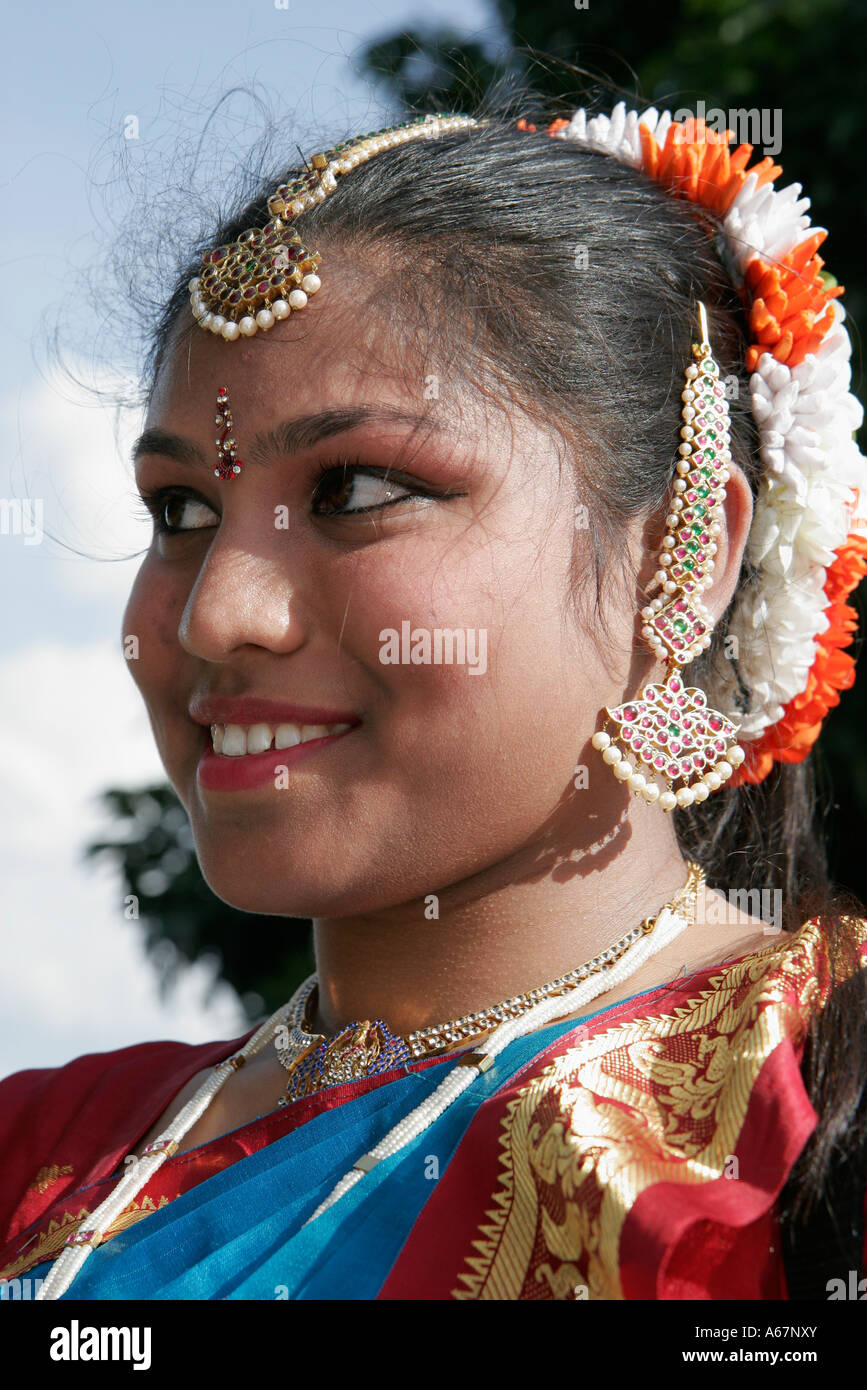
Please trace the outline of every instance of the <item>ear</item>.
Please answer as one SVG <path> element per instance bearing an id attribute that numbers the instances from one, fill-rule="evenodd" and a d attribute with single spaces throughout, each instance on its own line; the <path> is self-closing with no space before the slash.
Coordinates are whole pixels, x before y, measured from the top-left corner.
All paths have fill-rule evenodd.
<path id="1" fill-rule="evenodd" d="M 736 588 L 753 516 L 753 498 L 750 486 L 741 468 L 732 461 L 726 464 L 730 475 L 725 487 L 725 496 L 722 513 L 719 518 L 720 532 L 715 538 L 718 549 L 714 556 L 713 583 L 703 594 L 703 602 L 716 623 L 729 604 Z"/>

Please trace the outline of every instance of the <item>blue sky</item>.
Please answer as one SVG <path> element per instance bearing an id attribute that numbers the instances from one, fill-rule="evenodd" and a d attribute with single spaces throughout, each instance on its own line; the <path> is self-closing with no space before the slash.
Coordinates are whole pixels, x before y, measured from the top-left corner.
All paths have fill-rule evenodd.
<path id="1" fill-rule="evenodd" d="M 51 371 L 46 344 L 60 313 L 70 362 L 86 377 L 110 337 L 81 287 L 81 270 L 97 270 L 112 226 L 171 180 L 220 97 L 235 87 L 252 89 L 285 124 L 288 164 L 299 139 L 306 154 L 342 133 L 378 128 L 394 116 L 382 93 L 361 80 L 356 55 L 365 42 L 403 28 L 442 22 L 496 45 L 500 34 L 486 0 L 324 0 L 315 6 L 291 0 L 284 10 L 270 0 L 239 0 L 187 5 L 86 0 L 73 6 L 54 3 L 8 8 L 4 18 L 6 61 L 0 101 L 0 176 L 7 218 L 0 259 L 6 332 L 0 338 L 0 416 L 6 444 L 0 457 L 0 499 L 41 508 L 45 537 L 38 544 L 7 517 L 0 532 L 0 583 L 4 597 L 0 637 L 0 869 L 4 969 L 0 977 L 0 1075 L 161 1036 L 194 1041 L 234 1035 L 244 1027 L 237 1000 L 228 989 L 203 1002 L 207 971 L 193 971 L 166 1002 L 160 998 L 135 925 L 124 919 L 121 887 L 107 868 L 83 867 L 80 848 L 106 828 L 95 799 L 107 785 L 135 786 L 163 778 L 142 705 L 120 655 L 121 613 L 139 561 L 120 558 L 146 546 L 150 527 L 136 517 L 126 451 L 139 422 L 83 397 Z M 258 129 L 255 101 L 237 94 L 207 128 L 202 165 L 216 187 L 231 176 L 231 158 Z"/>

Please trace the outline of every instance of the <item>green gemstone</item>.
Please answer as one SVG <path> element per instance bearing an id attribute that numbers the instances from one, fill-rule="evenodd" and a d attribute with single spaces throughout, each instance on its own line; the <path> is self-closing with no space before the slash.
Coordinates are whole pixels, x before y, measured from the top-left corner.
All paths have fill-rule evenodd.
<path id="1" fill-rule="evenodd" d="M 703 523 L 696 522 L 690 528 L 693 533 L 697 536 L 701 534 L 704 528 Z"/>
<path id="2" fill-rule="evenodd" d="M 712 429 L 707 429 L 706 432 L 707 436 L 712 439 L 716 439 L 718 434 Z"/>
<path id="3" fill-rule="evenodd" d="M 695 566 L 695 562 L 691 559 L 687 559 L 682 562 L 683 569 L 689 571 L 693 571 Z"/>
<path id="4" fill-rule="evenodd" d="M 688 625 L 687 621 L 683 618 L 679 618 L 674 621 L 672 625 L 675 631 L 682 633 L 687 631 Z"/>
<path id="5" fill-rule="evenodd" d="M 707 508 L 705 504 L 701 503 L 696 503 L 692 509 L 696 515 L 703 515 L 707 513 Z"/>
<path id="6" fill-rule="evenodd" d="M 691 541 L 687 543 L 685 548 L 692 553 L 696 553 L 699 547 L 697 541 Z"/>
<path id="7" fill-rule="evenodd" d="M 703 497 L 707 497 L 709 494 L 709 490 L 707 486 L 701 485 L 695 489 L 698 496 Z"/>

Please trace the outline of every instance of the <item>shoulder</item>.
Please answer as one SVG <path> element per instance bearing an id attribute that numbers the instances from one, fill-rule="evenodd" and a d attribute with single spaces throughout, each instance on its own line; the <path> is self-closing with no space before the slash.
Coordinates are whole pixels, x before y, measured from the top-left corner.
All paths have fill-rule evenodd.
<path id="1" fill-rule="evenodd" d="M 161 1041 L 138 1044 L 118 1050 L 83 1055 L 59 1067 L 22 1070 L 0 1081 L 0 1152 L 3 1158 L 3 1179 L 0 1194 L 0 1246 L 38 1217 L 41 1211 L 64 1194 L 113 1171 L 133 1143 L 195 1072 L 222 1059 L 250 1034 L 243 1038 L 202 1044 Z"/>
<path id="2" fill-rule="evenodd" d="M 810 920 L 794 933 L 771 937 L 763 948 L 697 971 L 616 1006 L 567 1031 L 487 1100 L 477 1116 L 476 1151 L 467 1143 L 464 1156 L 489 1176 L 474 1216 L 454 1297 L 483 1297 L 507 1283 L 510 1297 L 552 1297 L 629 1298 L 784 1298 L 779 1249 L 773 1231 L 775 1204 L 817 1120 L 800 1072 L 809 1019 L 828 1001 L 832 988 L 867 963 L 867 922 L 860 919 Z"/>

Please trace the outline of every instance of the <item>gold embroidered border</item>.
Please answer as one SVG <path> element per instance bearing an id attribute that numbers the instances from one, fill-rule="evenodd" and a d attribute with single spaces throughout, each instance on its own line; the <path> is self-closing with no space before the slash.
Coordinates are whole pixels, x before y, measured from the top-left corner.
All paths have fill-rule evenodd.
<path id="1" fill-rule="evenodd" d="M 535 1286 L 545 1282 L 554 1298 L 574 1297 L 576 1284 L 586 1289 L 585 1298 L 622 1299 L 618 1254 L 623 1222 L 641 1192 L 659 1181 L 697 1184 L 720 1177 L 736 1145 L 755 1081 L 768 1056 L 784 1038 L 803 1027 L 821 992 L 818 969 L 824 944 L 819 926 L 811 921 L 790 937 L 719 971 L 699 994 L 668 1013 L 628 1021 L 578 1043 L 529 1082 L 507 1104 L 501 1126 L 498 1184 L 451 1296 L 457 1300 L 533 1298 L 533 1286 L 524 1289 L 531 1271 Z M 867 923 L 856 920 L 866 936 Z"/>
<path id="2" fill-rule="evenodd" d="M 76 1211 L 64 1211 L 61 1220 L 52 1219 L 45 1230 L 41 1232 L 35 1244 L 28 1244 L 22 1251 L 19 1257 L 0 1271 L 0 1279 L 12 1279 L 26 1272 L 44 1261 L 56 1258 L 61 1252 L 69 1235 L 86 1221 L 90 1214 L 87 1208 L 83 1207 Z M 118 1216 L 108 1229 L 103 1239 L 107 1240 L 166 1204 L 170 1199 L 164 1195 L 156 1203 L 146 1195 L 140 1202 L 133 1200 Z"/>
<path id="3" fill-rule="evenodd" d="M 28 1187 L 27 1191 L 36 1191 L 41 1195 L 62 1176 L 71 1175 L 74 1168 L 70 1165 L 61 1165 L 53 1164 L 49 1167 L 42 1166 Z"/>

